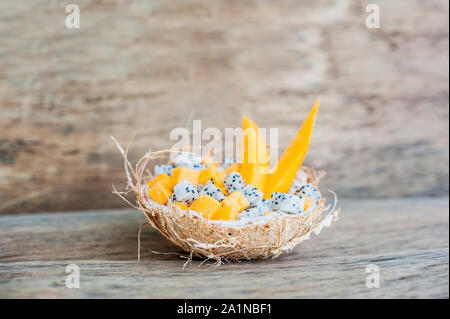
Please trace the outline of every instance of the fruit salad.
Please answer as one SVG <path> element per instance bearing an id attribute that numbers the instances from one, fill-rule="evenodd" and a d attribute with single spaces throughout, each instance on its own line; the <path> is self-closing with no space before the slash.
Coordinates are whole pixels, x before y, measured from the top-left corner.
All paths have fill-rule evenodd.
<path id="1" fill-rule="evenodd" d="M 219 164 L 210 158 L 204 158 L 188 153 L 179 153 L 174 162 L 170 164 L 154 166 L 154 178 L 148 182 L 147 194 L 150 200 L 162 205 L 171 205 L 185 211 L 195 211 L 210 220 L 251 220 L 267 216 L 274 213 L 288 215 L 309 214 L 318 204 L 321 198 L 320 192 L 305 178 L 298 178 L 299 169 L 302 164 L 308 149 L 313 128 L 320 101 L 318 99 L 297 134 L 274 167 L 273 172 L 269 172 L 270 159 L 264 139 L 260 134 L 258 126 L 254 121 L 244 116 L 242 122 L 242 129 L 250 137 L 244 140 L 242 151 L 242 158 L 240 162 L 233 162 L 226 160 L 224 164 Z"/>

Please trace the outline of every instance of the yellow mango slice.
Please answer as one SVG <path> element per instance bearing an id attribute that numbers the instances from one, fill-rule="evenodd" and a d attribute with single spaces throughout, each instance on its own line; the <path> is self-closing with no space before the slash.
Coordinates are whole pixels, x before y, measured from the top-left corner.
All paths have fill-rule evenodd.
<path id="1" fill-rule="evenodd" d="M 230 206 L 223 206 L 216 210 L 214 214 L 212 215 L 210 219 L 215 220 L 236 220 L 239 213 L 237 210 Z"/>
<path id="2" fill-rule="evenodd" d="M 313 130 L 315 119 L 320 103 L 320 99 L 317 99 L 307 118 L 302 125 L 300 129 L 280 159 L 273 173 L 269 175 L 264 193 L 264 198 L 269 199 L 273 192 L 288 192 L 289 189 L 304 159 L 308 149 L 312 132 Z"/>
<path id="3" fill-rule="evenodd" d="M 270 159 L 264 139 L 260 133 L 257 124 L 248 118 L 244 116 L 242 118 L 243 140 L 242 162 L 240 166 L 240 173 L 247 184 L 250 184 L 262 191 L 264 191 L 269 169 L 269 165 Z"/>
<path id="4" fill-rule="evenodd" d="M 155 184 L 159 182 L 163 185 L 167 187 L 168 189 L 172 190 L 172 182 L 170 177 L 165 173 L 161 173 L 160 175 L 148 182 L 149 187 L 151 187 L 155 185 Z"/>
<path id="5" fill-rule="evenodd" d="M 149 187 L 148 192 L 148 194 L 153 201 L 160 204 L 165 205 L 172 194 L 172 191 L 163 184 L 160 182 L 156 182 L 153 186 Z"/>
<path id="6" fill-rule="evenodd" d="M 267 212 L 262 215 L 265 216 L 266 216 L 273 213 L 273 211 L 271 212 Z"/>
<path id="7" fill-rule="evenodd" d="M 197 186 L 199 182 L 199 171 L 185 167 L 177 167 L 172 170 L 172 185 L 176 186 L 175 185 L 184 180 L 188 180 L 190 182 L 194 185 Z"/>
<path id="8" fill-rule="evenodd" d="M 313 206 L 314 204 L 314 200 L 313 200 L 307 196 L 305 195 L 303 196 L 304 202 L 304 210 L 307 210 L 308 208 Z"/>
<path id="9" fill-rule="evenodd" d="M 222 207 L 228 206 L 233 208 L 238 213 L 247 207 L 248 207 L 249 203 L 247 199 L 245 198 L 241 192 L 237 191 L 235 191 L 230 195 L 225 198 L 221 203 Z"/>
<path id="10" fill-rule="evenodd" d="M 219 171 L 217 167 L 213 165 L 211 165 L 201 171 L 200 172 L 199 177 L 198 179 L 200 184 L 206 185 L 208 181 L 212 180 L 214 182 L 215 186 L 219 188 L 224 194 L 227 194 L 226 189 L 223 182 L 224 176 L 223 172 Z"/>
<path id="11" fill-rule="evenodd" d="M 210 196 L 208 195 L 201 195 L 191 204 L 190 209 L 195 211 L 201 213 L 204 217 L 209 219 L 212 214 L 218 209 L 222 206 L 219 202 Z"/>
<path id="12" fill-rule="evenodd" d="M 188 208 L 186 204 L 182 202 L 175 202 L 174 205 L 179 207 L 181 210 L 187 210 L 187 208 Z"/>
<path id="13" fill-rule="evenodd" d="M 229 165 L 225 170 L 226 175 L 228 175 L 232 173 L 233 172 L 239 172 L 240 170 L 240 165 L 237 163 L 233 163 Z"/>

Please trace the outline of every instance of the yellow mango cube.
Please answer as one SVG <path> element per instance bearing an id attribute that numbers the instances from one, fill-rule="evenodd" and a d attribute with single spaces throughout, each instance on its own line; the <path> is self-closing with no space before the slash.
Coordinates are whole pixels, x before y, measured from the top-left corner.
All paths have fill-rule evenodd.
<path id="1" fill-rule="evenodd" d="M 226 178 L 227 174 L 226 172 L 218 169 L 218 173 L 220 178 L 222 181 Z"/>
<path id="2" fill-rule="evenodd" d="M 172 177 L 171 181 L 173 186 L 184 180 L 188 180 L 190 182 L 194 185 L 197 186 L 199 182 L 199 171 L 185 167 L 177 167 L 172 170 Z"/>
<path id="3" fill-rule="evenodd" d="M 308 208 L 313 206 L 314 205 L 314 201 L 310 198 L 308 196 L 304 195 L 303 197 L 304 201 L 304 210 L 307 210 Z"/>
<path id="4" fill-rule="evenodd" d="M 214 214 L 210 217 L 210 219 L 215 220 L 236 220 L 239 213 L 237 210 L 230 206 L 223 206 L 216 210 Z"/>
<path id="5" fill-rule="evenodd" d="M 211 164 L 215 166 L 219 166 L 219 165 L 213 158 L 208 156 L 204 156 L 202 159 L 202 164 L 207 165 L 211 165 Z"/>
<path id="6" fill-rule="evenodd" d="M 153 201 L 160 204 L 165 205 L 172 194 L 172 191 L 163 184 L 160 182 L 156 182 L 153 186 L 149 187 L 148 192 L 148 194 Z"/>
<path id="7" fill-rule="evenodd" d="M 173 187 L 172 184 L 171 178 L 165 173 L 161 173 L 160 175 L 148 182 L 149 187 L 151 187 L 158 183 L 158 182 L 163 185 L 167 187 L 168 189 L 172 190 Z"/>
<path id="8" fill-rule="evenodd" d="M 199 179 L 199 183 L 204 185 L 208 184 L 206 183 L 211 180 L 215 185 L 217 187 L 225 194 L 227 194 L 226 189 L 223 182 L 224 174 L 221 174 L 224 172 L 219 171 L 216 166 L 212 165 L 211 165 L 206 168 L 201 171 L 200 170 Z"/>
<path id="9" fill-rule="evenodd" d="M 233 163 L 230 165 L 225 169 L 225 173 L 228 175 L 232 173 L 233 172 L 239 172 L 240 170 L 240 165 L 237 163 Z"/>
<path id="10" fill-rule="evenodd" d="M 201 195 L 191 204 L 190 209 L 195 211 L 201 213 L 204 217 L 209 219 L 212 214 L 214 214 L 215 211 L 221 207 L 220 202 L 219 202 L 212 197 L 208 195 Z"/>
<path id="11" fill-rule="evenodd" d="M 182 202 L 175 202 L 174 205 L 177 206 L 182 210 L 187 210 L 188 208 L 186 204 Z"/>
<path id="12" fill-rule="evenodd" d="M 231 207 L 237 211 L 237 213 L 246 208 L 250 204 L 246 198 L 245 198 L 241 192 L 237 191 L 235 191 L 224 199 L 221 204 L 222 207 L 228 206 Z"/>

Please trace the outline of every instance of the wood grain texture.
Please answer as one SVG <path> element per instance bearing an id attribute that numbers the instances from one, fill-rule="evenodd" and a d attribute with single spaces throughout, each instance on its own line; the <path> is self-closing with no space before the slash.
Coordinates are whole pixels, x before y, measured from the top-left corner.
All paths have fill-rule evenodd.
<path id="1" fill-rule="evenodd" d="M 343 201 L 341 219 L 332 227 L 296 247 L 293 251 L 273 260 L 249 261 L 237 263 L 228 263 L 216 268 L 211 261 L 200 266 L 201 260 L 196 259 L 183 271 L 184 259 L 179 256 L 183 253 L 152 229 L 144 228 L 142 232 L 142 260 L 137 262 L 137 231 L 144 218 L 140 212 L 132 210 L 100 211 L 58 214 L 42 214 L 0 217 L 0 298 L 113 298 L 117 297 L 128 298 L 289 298 L 449 298 L 449 213 L 448 198 L 430 199 L 417 199 L 389 200 Z M 81 289 L 66 289 L 65 284 L 65 267 L 73 262 L 80 267 Z M 366 275 L 365 268 L 373 263 L 380 268 L 381 288 L 369 290 L 365 285 Z"/>
<path id="2" fill-rule="evenodd" d="M 131 156 L 134 160 L 149 148 L 158 149 L 170 147 L 169 134 L 174 127 L 189 127 L 192 119 L 202 119 L 202 127 L 239 127 L 241 114 L 249 115 L 263 127 L 279 127 L 279 150 L 286 148 L 317 96 L 323 99 L 306 164 L 329 172 L 324 182 L 341 196 L 359 198 L 437 195 L 448 195 L 449 132 L 448 127 L 448 1 L 403 0 L 379 2 L 381 10 L 381 29 L 369 30 L 364 25 L 367 1 L 340 0 L 288 1 L 171 0 L 133 1 L 77 1 L 81 11 L 81 28 L 69 30 L 64 26 L 66 0 L 37 0 L 30 4 L 19 1 L 0 1 L 0 214 L 124 207 L 124 203 L 111 194 L 111 183 L 120 184 L 125 180 L 120 156 L 108 136 L 112 134 L 124 144 L 136 129 L 137 133 Z"/>

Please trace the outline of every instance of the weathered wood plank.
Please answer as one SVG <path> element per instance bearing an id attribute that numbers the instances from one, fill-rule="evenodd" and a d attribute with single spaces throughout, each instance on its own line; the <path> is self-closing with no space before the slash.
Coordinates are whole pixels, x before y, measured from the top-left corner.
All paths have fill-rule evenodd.
<path id="1" fill-rule="evenodd" d="M 179 256 L 183 253 L 152 229 L 144 228 L 142 234 L 142 261 L 137 263 L 137 230 L 144 219 L 139 212 L 130 210 L 56 214 L 11 216 L 0 217 L 0 297 L 150 297 L 154 298 L 173 297 L 181 298 L 238 297 L 289 297 L 410 298 L 444 298 L 449 296 L 448 266 L 449 262 L 449 213 L 448 198 L 432 199 L 414 199 L 371 201 L 343 201 L 341 219 L 331 228 L 303 243 L 278 259 L 225 264 L 219 267 L 207 262 L 199 268 L 201 260 L 196 259 L 183 271 L 182 266 L 185 260 Z M 65 285 L 65 267 L 71 263 L 78 264 L 81 272 L 81 289 L 67 289 Z M 368 289 L 365 285 L 366 267 L 372 263 L 379 267 L 382 281 L 380 289 Z M 270 286 L 270 295 L 266 294 Z"/>
<path id="2" fill-rule="evenodd" d="M 366 1 L 255 1 L 206 0 L 80 1 L 81 29 L 71 30 L 64 28 L 66 1 L 35 0 L 32 6 L 22 1 L 0 1 L 0 214 L 124 207 L 124 203 L 110 193 L 111 183 L 122 184 L 124 179 L 120 156 L 109 139 L 111 133 L 124 144 L 136 129 L 137 136 L 132 151 L 132 158 L 142 155 L 148 148 L 158 149 L 170 147 L 169 132 L 173 127 L 189 126 L 189 119 L 201 119 L 203 127 L 239 127 L 241 114 L 251 115 L 262 127 L 279 127 L 280 151 L 285 148 L 317 97 L 322 96 L 322 106 L 306 163 L 329 172 L 324 185 L 347 197 L 448 196 L 448 157 L 448 1 L 401 0 L 380 2 L 382 23 L 380 29 L 370 30 L 364 26 Z"/>
<path id="3" fill-rule="evenodd" d="M 410 251 L 405 254 L 367 255 L 327 258 L 323 257 L 302 260 L 295 263 L 284 262 L 283 266 L 279 262 L 274 266 L 267 265 L 268 261 L 229 265 L 218 268 L 210 265 L 184 271 L 173 269 L 165 269 L 166 263 L 144 261 L 140 263 L 121 261 L 76 261 L 80 269 L 80 289 L 67 289 L 65 283 L 67 262 L 20 262 L 0 266 L 1 289 L 0 297 L 17 298 L 178 298 L 444 298 L 448 297 L 448 247 L 424 252 Z M 365 270 L 368 264 L 375 264 L 380 267 L 381 287 L 377 289 L 368 289 L 365 285 L 366 275 Z"/>

